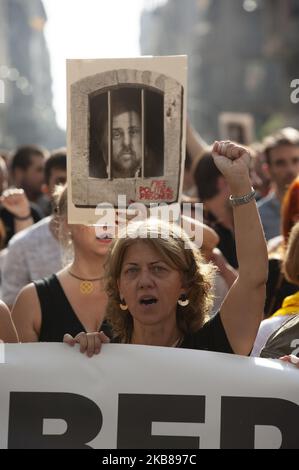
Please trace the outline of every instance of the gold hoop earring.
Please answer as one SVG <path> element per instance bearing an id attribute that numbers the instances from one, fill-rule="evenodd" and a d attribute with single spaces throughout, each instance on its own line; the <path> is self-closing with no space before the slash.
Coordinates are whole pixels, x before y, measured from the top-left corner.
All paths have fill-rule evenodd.
<path id="1" fill-rule="evenodd" d="M 128 310 L 128 307 L 124 300 L 125 299 L 122 299 L 119 305 L 121 310 L 124 311 Z"/>
<path id="2" fill-rule="evenodd" d="M 182 294 L 180 298 L 179 298 L 177 302 L 181 307 L 185 307 L 189 305 L 190 302 L 186 295 L 187 294 Z"/>

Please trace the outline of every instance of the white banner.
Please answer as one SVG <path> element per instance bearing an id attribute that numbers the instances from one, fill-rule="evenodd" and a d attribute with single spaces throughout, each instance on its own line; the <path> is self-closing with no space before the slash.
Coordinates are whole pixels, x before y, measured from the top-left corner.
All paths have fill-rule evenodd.
<path id="1" fill-rule="evenodd" d="M 239 448 L 299 448 L 298 424 L 299 420 L 299 371 L 292 366 L 277 361 L 182 349 L 120 345 L 104 345 L 101 354 L 90 359 L 66 345 L 60 344 L 25 344 L 21 345 L 5 345 L 5 363 L 0 365 L 0 448 L 81 448 L 108 449 L 176 449 Z"/>

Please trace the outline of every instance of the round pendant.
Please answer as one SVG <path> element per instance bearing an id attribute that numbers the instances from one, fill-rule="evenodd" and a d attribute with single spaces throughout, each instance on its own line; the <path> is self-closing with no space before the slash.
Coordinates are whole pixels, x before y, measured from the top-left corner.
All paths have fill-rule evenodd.
<path id="1" fill-rule="evenodd" d="M 80 283 L 80 292 L 83 294 L 87 294 L 87 295 L 93 292 L 94 288 L 93 283 L 89 281 L 84 281 Z"/>

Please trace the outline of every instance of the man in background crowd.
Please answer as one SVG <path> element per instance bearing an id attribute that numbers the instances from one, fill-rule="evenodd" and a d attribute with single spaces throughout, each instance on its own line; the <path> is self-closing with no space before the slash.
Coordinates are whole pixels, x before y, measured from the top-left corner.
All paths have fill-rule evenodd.
<path id="1" fill-rule="evenodd" d="M 18 149 L 12 157 L 10 166 L 12 183 L 15 187 L 24 189 L 26 195 L 29 201 L 37 205 L 40 211 L 42 216 L 47 215 L 48 201 L 42 192 L 42 186 L 44 182 L 44 172 L 47 153 L 39 147 L 35 146 L 23 146 Z"/>
<path id="2" fill-rule="evenodd" d="M 12 306 L 18 293 L 24 286 L 33 281 L 50 275 L 60 270 L 62 266 L 61 252 L 57 234 L 55 217 L 51 216 L 42 220 L 28 229 L 23 231 L 12 238 L 9 244 L 8 250 L 4 258 L 2 268 L 2 297 L 7 305 Z M 52 154 L 46 162 L 45 169 L 45 182 L 44 191 L 48 196 L 52 198 L 56 185 L 66 183 L 66 149 L 60 149 Z"/>
<path id="3" fill-rule="evenodd" d="M 268 240 L 277 236 L 280 234 L 280 209 L 282 200 L 288 187 L 299 173 L 299 133 L 296 129 L 290 128 L 285 128 L 266 138 L 264 142 L 264 151 L 266 162 L 266 169 L 270 176 L 273 184 L 273 190 L 265 197 L 259 201 L 258 206 L 266 238 Z"/>

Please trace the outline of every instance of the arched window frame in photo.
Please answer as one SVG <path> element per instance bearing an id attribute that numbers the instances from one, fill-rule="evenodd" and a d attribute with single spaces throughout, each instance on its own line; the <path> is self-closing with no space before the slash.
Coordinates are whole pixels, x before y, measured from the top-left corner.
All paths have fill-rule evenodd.
<path id="1" fill-rule="evenodd" d="M 181 84 L 171 77 L 151 71 L 146 71 L 131 69 L 118 69 L 89 76 L 76 82 L 71 85 L 70 94 L 71 157 L 72 200 L 77 207 L 96 207 L 99 201 L 105 201 L 117 206 L 117 198 L 118 194 L 127 194 L 128 201 L 132 200 L 137 201 L 140 188 L 145 182 L 154 178 L 144 178 L 144 96 L 147 89 L 158 93 L 163 96 L 164 174 L 160 177 L 154 177 L 155 182 L 160 180 L 173 189 L 171 200 L 166 202 L 177 202 L 179 197 L 180 175 L 182 158 L 183 116 L 184 90 Z M 90 176 L 90 100 L 92 96 L 102 93 L 108 93 L 108 114 L 109 128 L 108 145 L 109 162 L 111 162 L 111 115 L 109 94 L 120 87 L 127 88 L 135 87 L 141 90 L 142 128 L 142 173 L 140 178 L 117 178 L 117 194 L 115 189 L 115 182 L 111 176 L 111 163 L 108 168 L 108 178 L 97 178 Z M 152 203 L 152 200 L 142 200 L 146 204 Z M 165 202 L 165 199 L 158 199 L 153 202 Z"/>

